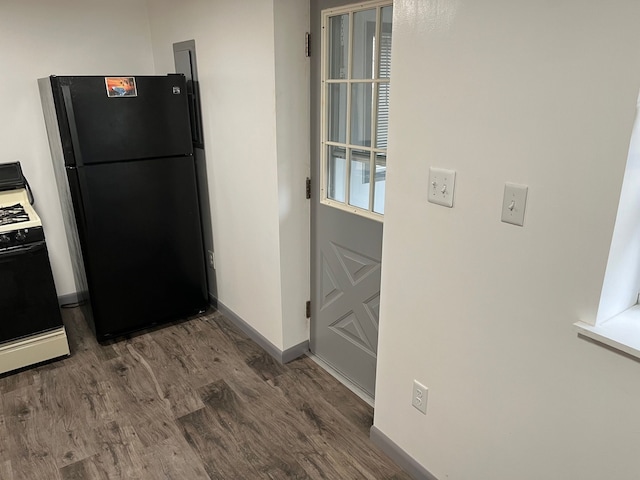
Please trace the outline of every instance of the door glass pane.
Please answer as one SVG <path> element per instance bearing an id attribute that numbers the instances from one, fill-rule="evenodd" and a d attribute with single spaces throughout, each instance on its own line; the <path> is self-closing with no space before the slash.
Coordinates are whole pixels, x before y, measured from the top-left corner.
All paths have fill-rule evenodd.
<path id="1" fill-rule="evenodd" d="M 376 148 L 387 149 L 388 125 L 389 99 L 389 84 L 385 83 L 378 83 L 378 90 L 377 122 L 376 129 Z"/>
<path id="2" fill-rule="evenodd" d="M 351 150 L 351 160 L 349 204 L 360 208 L 369 209 L 370 177 L 370 155 L 369 151 Z"/>
<path id="3" fill-rule="evenodd" d="M 356 214 L 370 215 L 374 213 L 382 215 L 384 211 L 386 167 L 386 151 L 388 142 L 391 59 L 393 5 L 375 6 L 367 5 L 364 11 L 359 3 L 351 13 L 327 15 L 323 19 L 325 31 L 321 62 L 324 66 L 323 115 L 323 133 L 324 151 L 322 168 L 324 173 L 322 200 L 330 200 L 342 203 L 338 208 L 353 206 Z"/>
<path id="4" fill-rule="evenodd" d="M 348 46 L 349 38 L 349 14 L 331 17 L 329 21 L 329 79 L 342 79 L 347 78 Z"/>
<path id="5" fill-rule="evenodd" d="M 353 83 L 351 86 L 351 137 L 350 144 L 371 147 L 371 126 L 372 104 L 372 88 L 373 84 L 369 83 Z"/>
<path id="6" fill-rule="evenodd" d="M 329 146 L 327 152 L 328 158 L 327 167 L 328 165 L 327 178 L 327 198 L 339 201 L 345 203 L 346 167 L 346 152 L 343 147 Z"/>
<path id="7" fill-rule="evenodd" d="M 354 23 L 352 62 L 352 78 L 357 79 L 374 79 L 375 38 L 376 32 L 376 10 L 372 9 L 354 13 Z"/>
<path id="8" fill-rule="evenodd" d="M 373 211 L 380 214 L 384 214 L 385 186 L 386 188 L 386 153 L 377 153 L 375 159 L 375 178 Z"/>
<path id="9" fill-rule="evenodd" d="M 327 105 L 328 121 L 328 131 L 327 140 L 342 143 L 346 143 L 347 91 L 347 84 L 343 83 L 336 83 L 328 85 L 328 101 Z"/>
<path id="10" fill-rule="evenodd" d="M 379 56 L 380 60 L 379 63 L 380 67 L 379 76 L 381 78 L 390 78 L 391 74 L 391 56 L 392 34 L 392 6 L 388 6 L 381 9 L 381 35 Z"/>

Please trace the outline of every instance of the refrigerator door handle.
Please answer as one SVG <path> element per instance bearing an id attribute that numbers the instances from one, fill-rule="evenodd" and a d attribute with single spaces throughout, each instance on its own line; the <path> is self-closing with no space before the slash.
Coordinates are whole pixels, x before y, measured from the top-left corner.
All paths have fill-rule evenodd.
<path id="1" fill-rule="evenodd" d="M 88 225 L 87 224 L 87 218 L 85 210 L 85 200 L 82 198 L 84 193 L 87 189 L 85 182 L 81 177 L 82 174 L 80 170 L 73 166 L 67 166 L 66 169 L 68 175 L 72 176 L 68 177 L 70 183 L 72 178 L 75 186 L 74 190 L 80 198 L 76 206 L 75 201 L 73 208 L 76 213 L 81 219 L 84 226 Z M 76 216 L 76 223 L 78 219 Z"/>
<path id="2" fill-rule="evenodd" d="M 75 160 L 75 165 L 80 166 L 84 165 L 82 157 L 77 127 L 70 89 L 68 85 L 62 85 L 61 87 L 65 109 L 67 116 Z"/>

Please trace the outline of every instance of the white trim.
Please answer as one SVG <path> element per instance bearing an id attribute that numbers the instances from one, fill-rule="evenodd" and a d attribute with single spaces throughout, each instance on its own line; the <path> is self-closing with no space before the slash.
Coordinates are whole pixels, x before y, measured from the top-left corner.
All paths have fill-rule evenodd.
<path id="1" fill-rule="evenodd" d="M 595 325 L 591 325 L 581 321 L 574 323 L 574 325 L 579 334 L 634 357 L 640 359 L 640 305 L 637 304 L 608 320 Z"/>
<path id="2" fill-rule="evenodd" d="M 366 10 L 373 8 L 385 6 L 392 6 L 393 2 L 389 0 L 371 0 L 373 1 L 364 2 L 357 4 L 351 4 L 339 7 L 322 10 L 322 16 L 332 16 L 337 15 L 343 13 L 354 13 L 359 11 Z M 323 19 L 323 26 L 324 24 L 324 17 Z"/>
<path id="3" fill-rule="evenodd" d="M 346 131 L 345 143 L 350 142 L 352 133 L 351 131 L 352 107 L 352 94 L 353 46 L 354 36 L 353 32 L 354 28 L 354 16 L 352 10 L 349 13 L 349 28 L 347 59 L 347 90 Z M 346 161 L 345 182 L 345 203 L 348 204 L 351 196 L 351 153 L 352 149 L 346 149 L 345 156 Z M 322 111 L 323 115 L 328 112 Z M 327 154 L 327 150 L 325 147 L 325 154 Z M 324 137 L 323 141 L 328 138 Z M 329 58 L 327 55 L 327 62 Z"/>
<path id="4" fill-rule="evenodd" d="M 390 83 L 390 79 L 385 77 L 384 78 L 368 79 L 350 79 L 352 80 L 344 79 L 324 79 L 325 83 L 330 84 L 338 84 L 345 83 L 343 84 L 356 83 L 366 83 L 364 84 L 373 83 L 377 83 L 375 84 L 383 83 L 387 84 Z"/>
<path id="5" fill-rule="evenodd" d="M 377 221 L 383 224 L 384 220 L 384 215 L 347 204 L 327 198 L 320 200 L 320 203 L 338 209 Z"/>
<path id="6" fill-rule="evenodd" d="M 364 147 L 360 145 L 356 145 L 345 143 L 341 143 L 327 140 L 325 143 L 326 146 L 332 146 L 345 148 L 349 148 L 354 150 L 365 149 L 368 151 L 372 151 L 375 153 L 379 153 L 386 154 L 388 150 L 380 148 L 376 148 Z"/>
<path id="7" fill-rule="evenodd" d="M 372 99 L 371 114 L 370 137 L 371 148 L 376 147 L 377 143 L 378 120 L 379 88 L 380 83 L 374 83 L 372 86 Z M 382 19 L 381 8 L 377 8 L 376 11 L 375 42 L 373 54 L 374 58 L 373 71 L 373 78 L 380 78 L 380 63 L 379 59 L 380 55 L 381 35 L 382 28 L 381 23 Z M 374 209 L 376 176 L 375 153 L 370 151 L 369 165 L 370 171 L 369 175 L 370 183 L 368 204 L 371 211 L 375 210 Z"/>

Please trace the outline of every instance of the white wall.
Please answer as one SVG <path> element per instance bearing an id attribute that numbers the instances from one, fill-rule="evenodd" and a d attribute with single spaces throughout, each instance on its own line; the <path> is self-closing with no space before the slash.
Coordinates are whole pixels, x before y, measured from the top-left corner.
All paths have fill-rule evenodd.
<path id="1" fill-rule="evenodd" d="M 308 129 L 304 131 L 304 122 L 308 122 L 308 105 L 291 105 L 291 98 L 300 98 L 300 86 L 294 86 L 292 91 L 282 90 L 294 80 L 304 78 L 304 64 L 280 62 L 281 66 L 291 69 L 292 80 L 276 79 L 276 42 L 274 26 L 276 21 L 283 30 L 278 33 L 278 48 L 286 48 L 286 44 L 300 27 L 289 23 L 304 17 L 304 10 L 298 6 L 289 14 L 283 11 L 284 4 L 277 3 L 277 13 L 273 1 L 253 0 L 249 1 L 219 0 L 215 2 L 148 0 L 156 72 L 173 71 L 172 43 L 195 39 L 203 114 L 203 123 L 216 264 L 217 299 L 283 351 L 301 341 L 300 333 L 305 327 L 303 299 L 298 299 L 300 286 L 291 287 L 290 281 L 297 281 L 308 267 L 308 262 L 294 266 L 281 251 L 281 244 L 288 243 L 304 219 L 298 206 L 287 217 L 286 204 L 296 196 L 300 187 L 291 183 L 300 176 L 300 168 L 309 162 L 296 156 L 301 150 L 308 159 Z M 285 145 L 277 133 L 279 127 L 288 134 L 303 131 L 303 138 L 290 137 L 294 145 Z M 298 127 L 292 126 L 292 118 L 303 121 Z M 291 306 L 294 299 L 300 306 L 297 313 Z M 290 327 L 294 333 L 284 338 Z"/>
<path id="2" fill-rule="evenodd" d="M 37 209 L 45 226 L 58 295 L 74 294 L 75 288 L 45 130 L 36 79 L 52 74 L 163 74 L 174 70 L 172 43 L 195 38 L 202 95 L 215 252 L 216 253 L 217 298 L 283 351 L 309 337 L 303 302 L 308 298 L 308 205 L 302 196 L 304 182 L 308 169 L 308 66 L 302 50 L 303 34 L 308 24 L 308 3 L 288 0 L 260 1 L 171 2 L 167 0 L 100 1 L 54 0 L 49 2 L 8 0 L 0 2 L 0 62 L 4 67 L 0 82 L 0 125 L 1 162 L 20 160 L 35 193 Z M 294 49 L 299 53 L 294 59 L 289 56 Z M 276 61 L 280 72 L 276 80 Z"/>
<path id="3" fill-rule="evenodd" d="M 276 93 L 277 151 L 279 205 L 280 262 L 281 270 L 283 321 L 283 342 L 288 348 L 309 339 L 309 326 L 305 316 L 305 303 L 310 297 L 310 276 L 309 201 L 305 200 L 305 178 L 310 175 L 309 143 L 310 139 L 309 59 L 304 56 L 304 34 L 309 31 L 309 2 L 297 0 L 274 0 L 275 65 Z"/>
<path id="4" fill-rule="evenodd" d="M 93 0 L 1 0 L 0 5 L 0 63 L 2 70 L 0 77 L 0 162 L 20 161 L 33 190 L 36 201 L 35 207 L 43 222 L 58 295 L 66 295 L 76 292 L 53 171 L 36 79 L 53 74 L 148 74 L 153 72 L 148 22 L 144 0 L 113 0 L 109 2 Z"/>
<path id="5" fill-rule="evenodd" d="M 489 479 L 494 480 L 638 479 L 640 465 L 636 447 L 640 442 L 638 362 L 578 338 L 571 325 L 577 320 L 594 321 L 604 276 L 640 84 L 640 64 L 638 60 L 640 3 L 634 0 L 621 0 L 608 7 L 597 1 L 534 2 L 498 0 L 399 0 L 395 1 L 389 159 L 384 241 L 379 355 L 374 425 L 441 480 Z M 427 174 L 429 165 L 457 170 L 454 209 L 427 204 Z M 504 181 L 530 185 L 524 228 L 499 222 Z M 429 386 L 428 412 L 425 417 L 410 405 L 413 378 Z"/>

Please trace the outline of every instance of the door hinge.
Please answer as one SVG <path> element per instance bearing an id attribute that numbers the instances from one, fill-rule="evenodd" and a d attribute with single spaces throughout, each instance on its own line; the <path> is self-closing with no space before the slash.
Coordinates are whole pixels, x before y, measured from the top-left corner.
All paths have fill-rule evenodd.
<path id="1" fill-rule="evenodd" d="M 307 177 L 306 180 L 306 199 L 311 199 L 311 181 L 310 177 Z"/>
<path id="2" fill-rule="evenodd" d="M 310 57 L 311 55 L 311 49 L 310 51 L 311 45 L 310 46 L 311 38 L 311 34 L 308 32 L 306 32 L 305 35 L 305 55 L 306 57 Z"/>
<path id="3" fill-rule="evenodd" d="M 305 305 L 306 311 L 306 318 L 311 318 L 311 303 L 310 301 L 306 301 L 306 307 Z"/>

